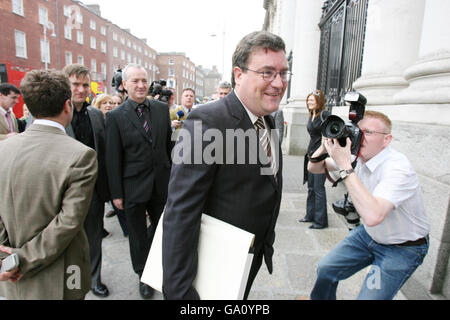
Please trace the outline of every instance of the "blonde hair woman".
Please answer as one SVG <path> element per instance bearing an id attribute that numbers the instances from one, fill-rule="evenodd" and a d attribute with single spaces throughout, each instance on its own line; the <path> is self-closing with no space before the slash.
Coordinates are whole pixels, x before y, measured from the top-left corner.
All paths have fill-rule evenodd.
<path id="1" fill-rule="evenodd" d="M 95 107 L 102 111 L 104 116 L 106 115 L 106 113 L 114 109 L 114 104 L 113 100 L 111 96 L 107 94 L 103 94 L 96 96 L 93 102 L 94 107 Z"/>

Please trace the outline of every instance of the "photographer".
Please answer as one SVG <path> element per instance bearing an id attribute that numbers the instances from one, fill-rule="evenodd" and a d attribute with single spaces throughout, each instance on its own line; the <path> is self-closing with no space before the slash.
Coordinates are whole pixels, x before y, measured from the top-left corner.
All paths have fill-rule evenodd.
<path id="1" fill-rule="evenodd" d="M 339 281 L 347 278 L 369 265 L 373 266 L 365 281 L 357 299 L 392 299 L 405 282 L 422 262 L 428 250 L 429 221 L 425 211 L 417 175 L 406 157 L 389 146 L 392 140 L 391 129 L 391 122 L 388 117 L 381 113 L 368 110 L 358 125 L 364 135 L 354 172 L 351 163 L 351 141 L 348 137 L 344 148 L 336 140 L 323 137 L 321 147 L 312 155 L 316 158 L 323 154 L 327 153 L 332 157 L 315 163 L 309 162 L 308 170 L 314 173 L 321 173 L 325 170 L 340 170 L 340 175 L 364 224 L 351 231 L 347 237 L 319 262 L 317 271 L 318 277 L 311 293 L 311 299 L 336 299 L 336 292 Z"/>

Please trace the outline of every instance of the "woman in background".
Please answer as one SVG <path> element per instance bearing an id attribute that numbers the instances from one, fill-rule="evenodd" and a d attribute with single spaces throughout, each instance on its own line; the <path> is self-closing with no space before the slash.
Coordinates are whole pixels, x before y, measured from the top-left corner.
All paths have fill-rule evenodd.
<path id="1" fill-rule="evenodd" d="M 304 183 L 308 181 L 308 190 L 306 216 L 299 222 L 314 222 L 310 227 L 312 229 L 322 229 L 328 227 L 327 206 L 325 186 L 324 186 L 326 178 L 325 174 L 314 174 L 307 171 L 307 164 L 310 157 L 317 149 L 321 144 L 322 137 L 321 130 L 321 124 L 330 114 L 325 108 L 325 97 L 322 91 L 316 90 L 309 94 L 306 99 L 306 105 L 309 112 L 309 117 L 307 125 L 307 129 L 310 136 L 310 142 L 305 156 L 304 177 Z"/>

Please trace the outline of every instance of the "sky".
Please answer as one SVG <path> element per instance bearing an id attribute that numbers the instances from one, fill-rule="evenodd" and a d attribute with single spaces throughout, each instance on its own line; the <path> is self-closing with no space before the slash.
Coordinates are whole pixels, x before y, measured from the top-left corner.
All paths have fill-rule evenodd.
<path id="1" fill-rule="evenodd" d="M 123 29 L 130 29 L 132 34 L 139 38 L 146 38 L 149 46 L 159 52 L 185 52 L 187 57 L 195 64 L 208 68 L 216 65 L 221 73 L 225 70 L 224 80 L 230 81 L 231 67 L 231 57 L 238 42 L 247 34 L 253 31 L 261 30 L 264 22 L 265 12 L 263 8 L 263 0 L 146 0 L 81 0 L 85 4 L 99 4 L 102 17 L 109 20 Z"/>

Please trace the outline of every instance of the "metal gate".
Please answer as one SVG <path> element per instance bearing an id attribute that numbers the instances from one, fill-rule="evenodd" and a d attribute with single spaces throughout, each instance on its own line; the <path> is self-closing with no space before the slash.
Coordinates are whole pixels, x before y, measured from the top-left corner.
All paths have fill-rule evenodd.
<path id="1" fill-rule="evenodd" d="M 325 93 L 327 106 L 330 110 L 334 106 L 344 105 L 343 98 L 346 92 L 352 89 L 352 84 L 361 74 L 367 13 L 368 0 L 329 0 L 324 2 L 322 18 L 319 24 L 321 31 L 321 37 L 317 88 L 321 90 Z"/>

